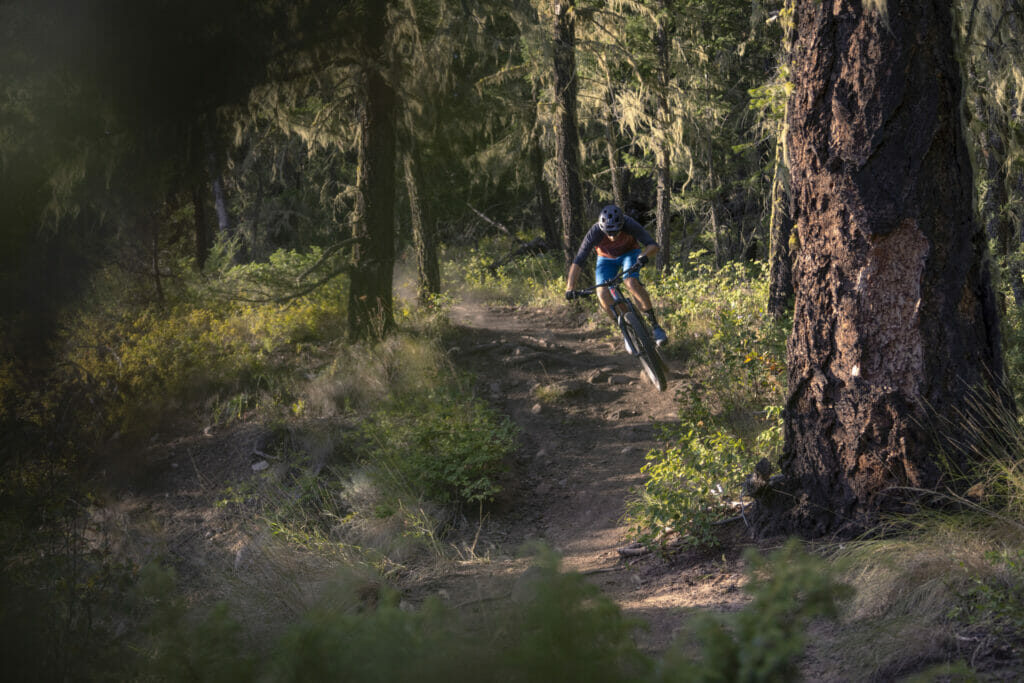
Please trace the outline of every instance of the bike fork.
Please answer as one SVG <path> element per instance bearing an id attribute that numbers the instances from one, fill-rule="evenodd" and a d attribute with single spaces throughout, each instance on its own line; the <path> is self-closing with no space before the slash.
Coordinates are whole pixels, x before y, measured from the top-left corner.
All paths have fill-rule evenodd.
<path id="1" fill-rule="evenodd" d="M 628 325 L 623 315 L 619 314 L 617 317 L 617 322 L 624 339 L 627 351 L 634 356 L 638 356 L 638 351 L 634 347 L 632 338 L 627 329 Z"/>

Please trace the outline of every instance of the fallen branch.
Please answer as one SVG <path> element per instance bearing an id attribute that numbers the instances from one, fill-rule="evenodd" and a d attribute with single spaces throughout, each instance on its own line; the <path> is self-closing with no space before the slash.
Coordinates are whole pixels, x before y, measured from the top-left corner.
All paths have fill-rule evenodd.
<path id="1" fill-rule="evenodd" d="M 491 225 L 497 228 L 507 235 L 511 236 L 512 232 L 504 225 L 490 218 L 472 206 L 467 203 L 466 206 L 478 216 Z"/>

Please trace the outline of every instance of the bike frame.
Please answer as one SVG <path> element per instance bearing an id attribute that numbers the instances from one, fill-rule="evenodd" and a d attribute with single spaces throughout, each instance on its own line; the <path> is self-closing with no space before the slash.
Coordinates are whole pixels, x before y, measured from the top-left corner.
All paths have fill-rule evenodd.
<path id="1" fill-rule="evenodd" d="M 639 360 L 652 383 L 661 391 L 665 390 L 667 371 L 664 362 L 652 341 L 647 327 L 630 298 L 620 290 L 619 285 L 624 283 L 626 276 L 639 270 L 639 266 L 635 266 L 629 270 L 611 279 L 586 289 L 575 291 L 578 296 L 594 295 L 600 287 L 607 288 L 612 298 L 612 309 L 616 317 L 616 321 L 625 341 L 628 352 Z"/>

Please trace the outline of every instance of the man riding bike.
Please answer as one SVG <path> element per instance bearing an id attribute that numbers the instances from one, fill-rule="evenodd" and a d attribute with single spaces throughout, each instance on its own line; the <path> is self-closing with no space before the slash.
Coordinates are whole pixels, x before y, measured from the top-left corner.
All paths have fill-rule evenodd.
<path id="1" fill-rule="evenodd" d="M 599 219 L 587 232 L 568 271 L 566 296 L 570 301 L 576 286 L 576 281 L 591 251 L 597 249 L 597 260 L 595 275 L 597 285 L 615 277 L 620 268 L 626 273 L 624 281 L 629 291 L 639 303 L 641 311 L 649 321 L 655 343 L 660 346 L 667 342 L 667 335 L 657 322 L 649 294 L 640 281 L 637 274 L 628 272 L 636 263 L 643 267 L 657 252 L 660 246 L 639 223 L 627 215 L 616 205 L 608 205 L 602 209 Z M 612 297 L 603 286 L 597 292 L 600 305 L 613 320 L 617 319 L 612 307 Z"/>

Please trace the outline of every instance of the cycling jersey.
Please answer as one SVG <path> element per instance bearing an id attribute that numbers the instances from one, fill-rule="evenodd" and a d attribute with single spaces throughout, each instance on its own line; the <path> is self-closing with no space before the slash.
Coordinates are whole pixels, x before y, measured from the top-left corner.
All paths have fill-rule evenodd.
<path id="1" fill-rule="evenodd" d="M 604 233 L 599 223 L 595 223 L 586 234 L 573 261 L 577 265 L 583 267 L 592 250 L 597 250 L 598 256 L 605 258 L 617 258 L 631 251 L 638 249 L 641 245 L 648 246 L 656 243 L 652 236 L 635 220 L 626 215 L 620 235 L 613 241 Z"/>

